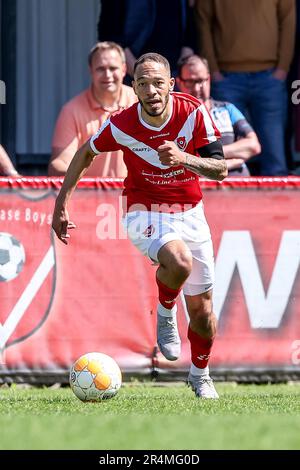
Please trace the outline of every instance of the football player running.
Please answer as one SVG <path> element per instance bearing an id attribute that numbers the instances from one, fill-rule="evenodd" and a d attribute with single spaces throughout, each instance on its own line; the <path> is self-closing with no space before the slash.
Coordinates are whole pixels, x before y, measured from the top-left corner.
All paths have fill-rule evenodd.
<path id="1" fill-rule="evenodd" d="M 192 96 L 173 92 L 174 80 L 171 76 L 169 63 L 162 55 L 148 52 L 135 62 L 133 87 L 139 102 L 107 120 L 96 134 L 77 151 L 68 170 L 56 201 L 53 217 L 53 228 L 60 240 L 67 245 L 70 235 L 68 230 L 76 227 L 70 220 L 67 209 L 68 202 L 78 182 L 95 157 L 102 152 L 122 149 L 128 173 L 123 194 L 126 200 L 126 213 L 123 222 L 132 243 L 149 259 L 158 263 L 156 282 L 158 287 L 157 334 L 158 345 L 163 355 L 169 360 L 176 360 L 180 354 L 181 343 L 177 328 L 176 315 L 177 310 L 176 301 L 182 289 L 190 319 L 188 334 L 191 350 L 191 364 L 188 381 L 198 398 L 217 399 L 218 395 L 209 374 L 208 362 L 216 333 L 216 320 L 212 305 L 212 292 L 214 280 L 214 261 L 210 230 L 205 218 L 199 176 L 222 181 L 227 175 L 227 167 L 219 139 L 220 135 L 204 105 Z"/>

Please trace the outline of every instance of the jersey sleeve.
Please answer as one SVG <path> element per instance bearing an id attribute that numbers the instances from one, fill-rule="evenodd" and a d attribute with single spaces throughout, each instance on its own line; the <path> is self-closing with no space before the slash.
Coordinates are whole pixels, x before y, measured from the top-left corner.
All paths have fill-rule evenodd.
<path id="1" fill-rule="evenodd" d="M 120 150 L 121 147 L 119 143 L 118 144 L 112 134 L 111 127 L 111 123 L 109 118 L 103 124 L 96 134 L 93 135 L 90 139 L 90 146 L 94 153 L 98 154 L 102 152 L 108 152 Z"/>
<path id="2" fill-rule="evenodd" d="M 221 135 L 215 124 L 212 119 L 205 105 L 203 104 L 197 108 L 195 124 L 193 135 L 195 148 L 198 149 L 204 146 L 216 141 L 220 139 Z"/>
<path id="3" fill-rule="evenodd" d="M 236 106 L 231 103 L 227 103 L 226 106 L 229 113 L 233 128 L 234 130 L 236 140 L 237 139 L 241 137 L 246 137 L 249 133 L 254 131 L 253 129 L 245 117 L 239 110 Z"/>

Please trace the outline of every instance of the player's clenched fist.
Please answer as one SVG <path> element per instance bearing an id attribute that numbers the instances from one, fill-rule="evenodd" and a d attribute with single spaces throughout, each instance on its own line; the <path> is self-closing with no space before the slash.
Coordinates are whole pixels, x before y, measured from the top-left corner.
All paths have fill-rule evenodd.
<path id="1" fill-rule="evenodd" d="M 157 150 L 160 162 L 164 165 L 169 166 L 178 166 L 183 164 L 186 160 L 185 154 L 179 150 L 177 146 L 173 141 L 169 141 L 165 140 L 163 144 L 158 147 Z"/>

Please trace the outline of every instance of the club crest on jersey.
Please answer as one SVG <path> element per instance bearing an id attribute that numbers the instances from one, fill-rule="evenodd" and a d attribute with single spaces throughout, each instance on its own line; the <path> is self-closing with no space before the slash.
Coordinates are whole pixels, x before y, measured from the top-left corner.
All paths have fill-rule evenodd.
<path id="1" fill-rule="evenodd" d="M 185 150 L 187 146 L 187 142 L 185 137 L 183 136 L 184 137 L 179 137 L 176 139 L 176 143 L 178 147 L 181 151 L 184 151 Z"/>
<path id="2" fill-rule="evenodd" d="M 152 223 L 151 225 L 150 225 L 144 230 L 143 234 L 146 238 L 150 238 L 153 234 L 155 232 L 155 228 Z"/>

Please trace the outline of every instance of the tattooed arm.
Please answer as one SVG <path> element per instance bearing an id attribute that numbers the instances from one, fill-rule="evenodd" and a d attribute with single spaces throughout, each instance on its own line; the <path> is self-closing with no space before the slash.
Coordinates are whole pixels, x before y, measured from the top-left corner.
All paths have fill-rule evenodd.
<path id="1" fill-rule="evenodd" d="M 221 181 L 227 176 L 228 172 L 226 161 L 224 157 L 221 143 L 218 141 L 211 143 L 199 149 L 201 157 L 197 157 L 193 155 L 180 151 L 174 142 L 166 141 L 157 149 L 160 161 L 167 166 L 175 166 L 182 165 L 189 170 L 199 175 L 215 180 Z"/>
<path id="2" fill-rule="evenodd" d="M 225 159 L 220 160 L 213 157 L 200 158 L 189 154 L 185 153 L 186 161 L 183 166 L 196 174 L 204 176 L 210 179 L 217 180 L 223 180 L 227 176 L 228 172 L 227 165 Z"/>

